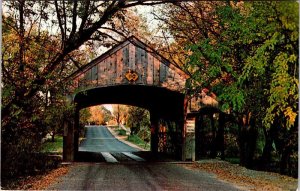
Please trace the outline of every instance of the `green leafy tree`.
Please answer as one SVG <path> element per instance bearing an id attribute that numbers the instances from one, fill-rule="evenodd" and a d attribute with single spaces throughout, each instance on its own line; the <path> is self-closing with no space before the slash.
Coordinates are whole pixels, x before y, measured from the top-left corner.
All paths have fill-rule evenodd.
<path id="1" fill-rule="evenodd" d="M 149 112 L 145 109 L 137 107 L 131 106 L 130 106 L 128 110 L 127 125 L 130 127 L 131 131 L 131 135 L 137 134 L 139 133 L 144 136 L 145 136 L 145 139 L 148 136 L 147 131 L 149 132 L 150 124 L 150 116 Z"/>
<path id="2" fill-rule="evenodd" d="M 251 3 L 245 3 L 242 7 L 232 6 L 221 6 L 217 9 L 217 23 L 221 30 L 219 38 L 200 38 L 196 44 L 192 44 L 187 48 L 191 53 L 188 59 L 188 63 L 185 68 L 193 74 L 191 87 L 210 87 L 218 96 L 219 101 L 222 110 L 229 111 L 239 118 L 240 130 L 240 139 L 241 163 L 247 166 L 251 166 L 256 144 L 257 128 L 263 128 L 266 141 L 263 158 L 270 155 L 270 147 L 274 140 L 281 157 L 282 171 L 284 168 L 286 159 L 296 147 L 296 140 L 293 145 L 288 139 L 294 135 L 297 124 L 298 108 L 298 68 L 297 61 L 299 57 L 298 52 L 298 3 L 294 2 L 255 2 Z"/>
<path id="3" fill-rule="evenodd" d="M 220 109 L 234 116 L 238 124 L 240 157 L 242 165 L 251 166 L 253 161 L 258 137 L 264 137 L 262 159 L 266 165 L 271 159 L 271 151 L 274 142 L 282 162 L 281 169 L 285 169 L 286 162 L 297 147 L 296 140 L 298 109 L 298 66 L 297 61 L 299 57 L 298 52 L 298 25 L 299 15 L 298 10 L 299 6 L 297 2 L 177 2 L 162 6 L 160 14 L 154 14 L 161 22 L 161 33 L 160 38 L 165 40 L 162 46 L 162 53 L 191 75 L 191 79 L 187 84 L 188 92 L 193 95 L 199 93 L 203 88 L 207 88 L 216 94 Z"/>

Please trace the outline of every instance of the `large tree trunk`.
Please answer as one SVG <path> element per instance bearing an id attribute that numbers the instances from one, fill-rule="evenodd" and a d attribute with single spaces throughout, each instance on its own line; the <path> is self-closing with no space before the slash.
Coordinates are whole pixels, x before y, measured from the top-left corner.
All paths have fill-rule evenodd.
<path id="1" fill-rule="evenodd" d="M 239 137 L 240 157 L 240 164 L 249 168 L 253 167 L 253 160 L 256 147 L 257 134 L 257 130 L 256 130 L 254 121 L 251 117 L 251 113 L 249 113 L 241 118 L 239 125 Z"/>
<path id="2" fill-rule="evenodd" d="M 211 153 L 211 157 L 214 158 L 216 157 L 216 148 L 217 144 L 216 135 L 216 129 L 213 116 L 214 114 L 212 111 L 209 115 L 211 127 L 212 134 Z"/>
<path id="3" fill-rule="evenodd" d="M 261 159 L 261 164 L 263 168 L 264 169 L 268 168 L 269 164 L 270 166 L 271 160 L 272 158 L 271 153 L 273 149 L 273 143 L 276 136 L 278 136 L 277 125 L 278 125 L 278 121 L 275 117 L 275 119 L 268 132 L 264 126 L 265 142 L 265 144 L 263 152 Z"/>
<path id="4" fill-rule="evenodd" d="M 295 124 L 295 125 L 291 127 L 291 129 L 287 132 L 287 135 L 283 141 L 282 153 L 280 161 L 280 173 L 283 174 L 295 176 L 296 175 L 292 174 L 291 163 L 292 161 L 290 160 L 293 153 L 293 152 L 297 152 L 298 146 L 298 141 L 297 143 L 298 137 L 298 119 L 296 119 Z"/>

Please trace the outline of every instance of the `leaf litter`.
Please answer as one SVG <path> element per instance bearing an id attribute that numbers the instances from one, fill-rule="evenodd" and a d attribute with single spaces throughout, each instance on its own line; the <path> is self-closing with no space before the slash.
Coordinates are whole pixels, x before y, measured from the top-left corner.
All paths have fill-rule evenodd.
<path id="1" fill-rule="evenodd" d="M 233 164 L 228 162 L 215 159 L 211 160 L 206 160 L 198 161 L 190 165 L 185 164 L 184 167 L 188 169 L 204 171 L 206 172 L 215 174 L 219 179 L 236 185 L 240 189 L 244 190 L 259 191 L 295 191 L 297 188 L 297 179 L 287 176 L 276 173 L 270 172 L 251 170 L 241 166 L 237 164 Z"/>

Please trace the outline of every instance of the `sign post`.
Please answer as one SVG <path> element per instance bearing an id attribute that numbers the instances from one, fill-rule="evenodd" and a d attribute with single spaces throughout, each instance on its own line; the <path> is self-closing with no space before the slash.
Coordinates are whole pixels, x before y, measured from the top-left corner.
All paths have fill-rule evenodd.
<path id="1" fill-rule="evenodd" d="M 186 120 L 186 152 L 186 159 L 191 159 L 189 160 L 195 161 L 195 118 L 191 118 Z"/>

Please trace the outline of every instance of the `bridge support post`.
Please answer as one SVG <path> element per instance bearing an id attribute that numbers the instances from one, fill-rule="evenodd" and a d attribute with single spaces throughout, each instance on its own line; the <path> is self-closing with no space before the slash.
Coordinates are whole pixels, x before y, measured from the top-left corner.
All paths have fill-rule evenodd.
<path id="1" fill-rule="evenodd" d="M 71 162 L 74 161 L 74 126 L 72 122 L 68 120 L 67 119 L 64 123 L 64 128 L 63 145 L 63 161 L 67 162 Z"/>
<path id="2" fill-rule="evenodd" d="M 77 108 L 75 112 L 74 123 L 75 121 L 74 126 L 74 157 L 75 161 L 77 156 L 78 156 L 79 142 L 79 133 L 80 131 L 79 126 L 80 114 L 78 109 Z"/>
<path id="3" fill-rule="evenodd" d="M 158 136 L 159 122 L 158 118 L 153 116 L 152 114 L 151 116 L 151 151 L 153 154 L 157 154 L 158 150 Z"/>
<path id="4" fill-rule="evenodd" d="M 181 120 L 182 119 L 179 123 L 183 128 L 182 129 L 182 144 L 181 157 L 182 161 L 186 161 L 186 135 L 187 131 L 186 129 L 187 123 L 186 125 L 187 114 L 188 102 L 188 98 L 186 95 L 183 101 L 183 111 L 182 116 Z"/>

